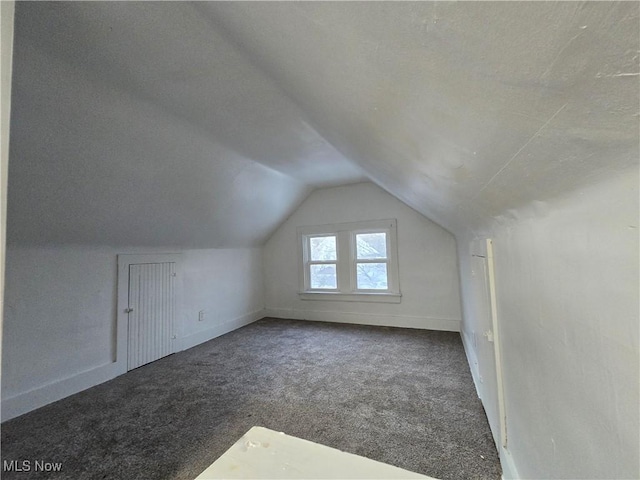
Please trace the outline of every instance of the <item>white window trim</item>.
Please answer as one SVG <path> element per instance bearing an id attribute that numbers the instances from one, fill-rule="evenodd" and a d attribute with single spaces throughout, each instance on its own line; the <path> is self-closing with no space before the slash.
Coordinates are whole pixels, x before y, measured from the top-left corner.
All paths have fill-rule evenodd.
<path id="1" fill-rule="evenodd" d="M 321 260 L 312 260 L 308 259 L 310 254 L 309 250 L 310 248 L 310 239 L 315 238 L 332 236 L 336 236 L 333 232 L 325 234 L 318 234 L 310 233 L 299 236 L 299 241 L 302 242 L 302 254 L 304 259 L 305 267 L 303 270 L 303 279 L 304 285 L 310 285 L 310 269 L 306 269 L 306 265 L 336 265 L 336 275 L 338 272 L 340 255 L 340 251 L 336 251 L 336 259 L 323 261 Z M 323 289 L 308 289 L 308 291 L 330 293 L 340 293 L 339 275 L 337 275 L 337 289 L 321 288 Z"/>
<path id="2" fill-rule="evenodd" d="M 378 220 L 313 226 L 302 226 L 297 228 L 298 246 L 299 280 L 299 297 L 303 300 L 319 300 L 361 302 L 400 303 L 401 299 L 398 268 L 397 233 L 397 224 L 395 219 Z M 387 257 L 384 261 L 387 265 L 387 272 L 388 290 L 357 290 L 356 285 L 356 263 L 381 263 L 374 260 L 357 260 L 355 238 L 358 233 L 387 232 Z M 312 263 L 335 263 L 337 275 L 337 289 L 309 289 L 309 270 L 308 266 Z M 317 236 L 331 236 L 336 236 L 337 244 L 337 260 L 324 262 L 309 262 L 309 238 Z"/>

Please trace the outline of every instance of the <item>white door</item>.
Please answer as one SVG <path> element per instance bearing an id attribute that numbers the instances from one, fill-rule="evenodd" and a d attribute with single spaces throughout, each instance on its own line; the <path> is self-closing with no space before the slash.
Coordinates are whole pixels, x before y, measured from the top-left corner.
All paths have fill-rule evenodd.
<path id="1" fill-rule="evenodd" d="M 498 323 L 493 251 L 493 244 L 490 238 L 483 241 L 472 244 L 472 255 L 471 259 L 472 275 L 472 291 L 475 305 L 476 327 L 481 333 L 476 346 L 476 353 L 480 367 L 480 394 L 492 431 L 493 436 L 497 446 L 507 448 L 507 428 L 502 375 L 502 359 L 499 335 L 500 331 Z"/>
<path id="2" fill-rule="evenodd" d="M 473 254 L 472 258 L 473 294 L 476 308 L 475 312 L 477 321 L 476 326 L 479 336 L 476 349 L 479 363 L 480 384 L 479 388 L 484 407 L 491 426 L 497 428 L 500 424 L 498 398 L 498 391 L 496 374 L 497 370 L 495 361 L 490 297 L 487 264 L 487 259 Z M 500 433 L 497 429 L 492 431 L 496 445 L 500 444 Z"/>
<path id="3" fill-rule="evenodd" d="M 171 354 L 174 350 L 175 286 L 175 263 L 148 263 L 146 264 L 129 264 L 129 271 L 128 320 L 128 371 Z"/>

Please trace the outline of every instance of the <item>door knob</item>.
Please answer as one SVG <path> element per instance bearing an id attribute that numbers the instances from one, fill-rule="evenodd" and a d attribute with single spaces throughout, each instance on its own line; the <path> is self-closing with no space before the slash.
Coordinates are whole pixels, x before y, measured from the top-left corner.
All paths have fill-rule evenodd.
<path id="1" fill-rule="evenodd" d="M 129 308 L 125 309 L 126 314 L 127 313 L 129 313 L 133 312 L 133 308 Z"/>

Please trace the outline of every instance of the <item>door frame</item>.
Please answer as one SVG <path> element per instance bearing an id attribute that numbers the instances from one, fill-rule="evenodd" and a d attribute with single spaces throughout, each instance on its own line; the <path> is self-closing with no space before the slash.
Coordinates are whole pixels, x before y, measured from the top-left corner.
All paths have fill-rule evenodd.
<path id="1" fill-rule="evenodd" d="M 496 287 L 495 261 L 493 240 L 490 238 L 476 237 L 470 244 L 471 257 L 476 257 L 482 259 L 483 267 L 483 280 L 485 290 L 490 327 L 490 331 L 484 332 L 485 341 L 491 342 L 495 368 L 496 392 L 498 422 L 496 435 L 493 440 L 497 440 L 496 445 L 499 451 L 507 451 L 508 440 L 507 419 L 504 391 L 503 366 L 503 360 L 501 342 L 501 330 L 499 320 Z M 479 304 L 474 297 L 474 309 L 478 310 Z M 477 346 L 474 346 L 476 359 L 478 355 Z M 483 403 L 489 400 L 481 397 Z M 478 388 L 479 395 L 483 389 Z M 478 376 L 481 370 L 478 365 Z M 470 267 L 473 271 L 473 263 Z"/>
<path id="2" fill-rule="evenodd" d="M 499 322 L 497 301 L 493 241 L 490 237 L 486 241 L 486 258 L 488 279 L 488 287 L 490 299 L 490 310 L 493 334 L 494 353 L 496 370 L 498 408 L 501 444 L 502 448 L 507 449 L 508 441 L 507 423 L 503 381 L 501 337 Z"/>
<path id="3" fill-rule="evenodd" d="M 117 259 L 118 264 L 117 279 L 116 326 L 114 356 L 113 361 L 117 365 L 119 374 L 126 373 L 128 364 L 128 315 L 127 310 L 129 302 L 129 266 L 135 264 L 174 263 L 176 275 L 174 285 L 175 297 L 174 335 L 175 337 L 172 352 L 180 351 L 178 341 L 181 336 L 181 320 L 183 311 L 182 292 L 182 255 L 178 253 L 153 253 L 151 254 L 118 254 Z"/>

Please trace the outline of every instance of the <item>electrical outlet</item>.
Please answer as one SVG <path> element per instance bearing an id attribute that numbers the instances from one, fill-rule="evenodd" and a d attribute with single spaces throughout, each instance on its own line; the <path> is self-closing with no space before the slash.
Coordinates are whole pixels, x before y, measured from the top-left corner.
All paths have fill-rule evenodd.
<path id="1" fill-rule="evenodd" d="M 201 322 L 205 320 L 205 312 L 206 311 L 203 310 L 199 311 L 198 320 L 199 321 Z"/>

